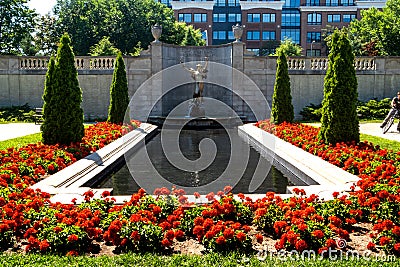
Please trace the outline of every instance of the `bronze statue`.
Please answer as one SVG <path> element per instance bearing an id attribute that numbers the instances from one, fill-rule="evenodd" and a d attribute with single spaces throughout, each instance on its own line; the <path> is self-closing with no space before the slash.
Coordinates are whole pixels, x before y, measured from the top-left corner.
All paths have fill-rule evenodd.
<path id="1" fill-rule="evenodd" d="M 195 90 L 193 94 L 193 97 L 194 101 L 199 101 L 201 104 L 202 100 L 203 93 L 204 87 L 204 81 L 207 77 L 206 73 L 208 72 L 207 68 L 208 64 L 208 59 L 206 56 L 205 59 L 206 61 L 203 67 L 200 63 L 196 65 L 196 69 L 191 68 L 187 68 L 182 60 L 181 59 L 181 63 L 184 69 L 191 73 L 191 77 L 195 80 L 196 85 L 195 86 Z"/>

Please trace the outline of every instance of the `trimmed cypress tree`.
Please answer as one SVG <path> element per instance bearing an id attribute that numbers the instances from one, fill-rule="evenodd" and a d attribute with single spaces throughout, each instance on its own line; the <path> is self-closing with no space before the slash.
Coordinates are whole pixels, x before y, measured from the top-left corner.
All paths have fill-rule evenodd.
<path id="1" fill-rule="evenodd" d="M 292 101 L 290 86 L 290 78 L 288 72 L 288 66 L 286 56 L 283 51 L 278 51 L 276 77 L 272 102 L 271 121 L 276 124 L 279 124 L 283 122 L 293 122 L 294 118 L 294 111 Z"/>
<path id="2" fill-rule="evenodd" d="M 354 65 L 354 56 L 351 45 L 345 33 L 338 30 L 335 30 L 331 37 L 328 69 L 324 81 L 324 98 L 322 102 L 322 110 L 321 127 L 319 135 L 319 139 L 323 140 L 327 143 L 335 144 L 339 142 L 354 141 L 359 143 L 359 125 L 356 108 L 358 94 L 357 89 L 357 80 Z"/>
<path id="3" fill-rule="evenodd" d="M 71 41 L 67 33 L 61 37 L 54 68 L 51 75 L 50 66 L 48 75 L 49 81 L 45 81 L 47 89 L 43 97 L 45 102 L 44 107 L 50 111 L 49 115 L 44 118 L 45 120 L 42 127 L 43 142 L 46 144 L 69 144 L 72 142 L 79 142 L 84 135 L 83 116 L 83 111 L 81 107 L 82 97 L 82 93 L 79 84 L 73 51 L 70 45 Z"/>
<path id="4" fill-rule="evenodd" d="M 113 80 L 110 89 L 110 102 L 108 114 L 108 121 L 114 123 L 121 123 L 124 121 L 124 117 L 128 107 L 129 101 L 127 80 L 124 60 L 121 53 L 118 53 L 113 74 Z"/>
<path id="5" fill-rule="evenodd" d="M 54 105 L 50 102 L 53 100 L 54 92 L 53 83 L 52 85 L 55 67 L 55 60 L 52 56 L 49 61 L 48 68 L 46 75 L 44 91 L 43 98 L 44 102 L 43 107 L 43 118 L 44 120 L 41 126 L 42 136 L 43 143 L 49 143 L 52 137 L 52 132 L 46 129 L 53 129 L 56 125 L 55 117 L 56 113 L 55 114 Z"/>

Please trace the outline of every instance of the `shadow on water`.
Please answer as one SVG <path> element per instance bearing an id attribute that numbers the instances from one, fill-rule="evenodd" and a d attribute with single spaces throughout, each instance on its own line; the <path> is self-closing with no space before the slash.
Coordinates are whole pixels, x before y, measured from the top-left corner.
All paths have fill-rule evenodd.
<path id="1" fill-rule="evenodd" d="M 90 186 L 98 188 L 113 188 L 113 195 L 129 195 L 135 193 L 140 188 L 134 179 L 151 179 L 150 174 L 142 171 L 140 173 L 141 177 L 132 178 L 129 168 L 143 168 L 140 161 L 135 158 L 139 158 L 140 153 L 147 153 L 153 166 L 162 177 L 178 187 L 196 187 L 208 184 L 218 178 L 224 171 L 227 167 L 231 156 L 231 144 L 229 135 L 225 129 L 198 129 L 196 130 L 182 130 L 179 135 L 179 148 L 184 156 L 190 160 L 195 160 L 200 157 L 199 144 L 202 139 L 209 138 L 213 140 L 217 147 L 217 153 L 215 159 L 206 169 L 196 172 L 190 172 L 181 170 L 172 165 L 168 160 L 162 150 L 161 141 L 161 134 L 159 134 L 147 142 L 146 149 L 143 147 L 133 154 L 129 160 L 130 167 L 122 162 L 123 166 L 115 167 L 111 174 L 100 182 Z M 263 182 L 256 191 L 250 193 L 260 194 L 264 194 L 269 191 L 280 193 L 287 193 L 287 185 L 293 185 L 282 173 L 272 166 L 268 174 L 266 174 Z M 249 193 L 248 189 L 259 160 L 264 164 L 271 164 L 251 147 L 250 152 L 247 162 L 247 166 L 241 178 L 233 188 L 233 193 Z M 248 149 L 249 144 L 239 139 L 239 146 L 244 149 Z M 240 139 L 235 128 L 235 134 L 230 133 L 231 137 Z M 199 190 L 198 192 L 202 194 L 210 193 Z M 222 190 L 222 188 L 218 188 L 214 191 Z M 296 185 L 305 185 L 297 182 Z M 239 174 L 244 170 L 238 170 Z M 228 181 L 225 185 L 231 185 Z"/>

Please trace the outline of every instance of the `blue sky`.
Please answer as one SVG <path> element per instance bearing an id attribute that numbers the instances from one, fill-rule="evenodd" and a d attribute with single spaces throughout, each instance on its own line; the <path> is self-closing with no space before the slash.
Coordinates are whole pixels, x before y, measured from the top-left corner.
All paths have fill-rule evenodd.
<path id="1" fill-rule="evenodd" d="M 28 6 L 32 9 L 36 9 L 36 12 L 42 15 L 46 14 L 51 11 L 56 2 L 56 0 L 31 0 L 29 1 L 28 2 Z"/>

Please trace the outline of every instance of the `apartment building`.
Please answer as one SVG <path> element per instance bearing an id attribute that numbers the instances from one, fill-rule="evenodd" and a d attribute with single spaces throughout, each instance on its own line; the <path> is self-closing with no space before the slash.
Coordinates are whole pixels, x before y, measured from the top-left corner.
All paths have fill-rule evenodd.
<path id="1" fill-rule="evenodd" d="M 303 55 L 312 56 L 326 56 L 326 48 L 322 40 L 324 31 L 334 28 L 340 28 L 347 25 L 353 20 L 361 17 L 361 10 L 373 7 L 380 8 L 384 7 L 386 0 L 293 0 L 278 1 L 256 0 L 156 0 L 172 8 L 177 20 L 185 22 L 201 30 L 208 45 L 215 45 L 227 43 L 234 41 L 232 25 L 241 24 L 245 29 L 241 40 L 246 43 L 247 49 L 259 54 L 270 54 L 281 41 L 288 37 L 303 48 Z"/>

